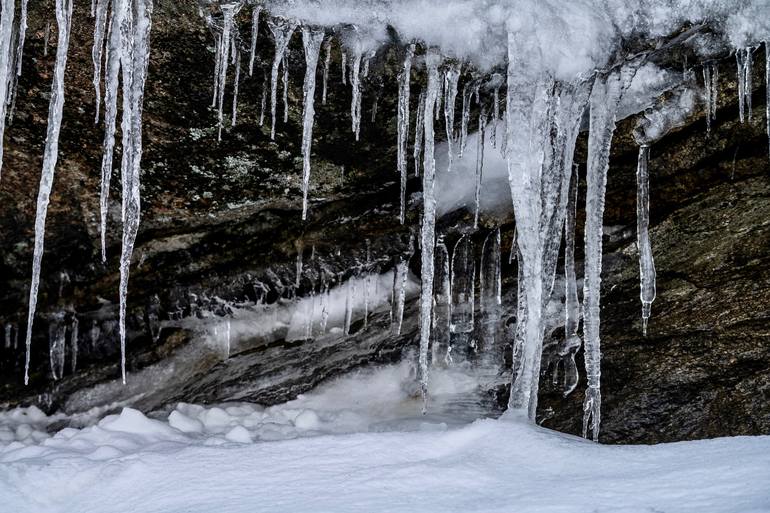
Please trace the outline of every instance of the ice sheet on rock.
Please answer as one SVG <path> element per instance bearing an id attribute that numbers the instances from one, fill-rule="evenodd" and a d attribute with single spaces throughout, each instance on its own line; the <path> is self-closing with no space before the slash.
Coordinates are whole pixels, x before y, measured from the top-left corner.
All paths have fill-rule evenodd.
<path id="1" fill-rule="evenodd" d="M 56 60 L 50 100 L 46 142 L 43 159 L 43 164 L 37 202 L 35 226 L 35 235 L 26 337 L 25 376 L 25 384 L 29 383 L 29 369 L 32 331 L 35 317 L 44 245 L 46 217 L 58 158 L 58 148 L 64 102 L 64 79 L 69 45 L 72 14 L 72 0 L 56 0 L 56 16 L 58 27 L 58 38 Z"/>
<path id="2" fill-rule="evenodd" d="M 297 26 L 297 22 L 283 18 L 273 17 L 268 17 L 267 24 L 273 36 L 275 47 L 275 52 L 271 70 L 270 88 L 271 114 L 272 119 L 271 132 L 271 139 L 275 139 L 276 114 L 277 100 L 278 72 L 285 53 L 292 35 Z"/>
<path id="3" fill-rule="evenodd" d="M 303 87 L 303 129 L 302 144 L 303 166 L 303 194 L 302 219 L 307 220 L 308 194 L 310 178 L 310 162 L 313 128 L 315 111 L 314 106 L 314 99 L 316 84 L 316 71 L 322 42 L 325 34 L 323 29 L 314 29 L 310 27 L 303 27 L 302 30 L 306 67 L 305 77 Z"/>
<path id="4" fill-rule="evenodd" d="M 685 124 L 691 114 L 695 111 L 697 104 L 697 96 L 695 90 L 687 85 L 682 85 L 671 91 L 665 97 L 660 99 L 651 107 L 645 110 L 644 114 L 638 121 L 633 132 L 634 137 L 638 145 L 648 145 L 659 140 L 669 132 Z"/>

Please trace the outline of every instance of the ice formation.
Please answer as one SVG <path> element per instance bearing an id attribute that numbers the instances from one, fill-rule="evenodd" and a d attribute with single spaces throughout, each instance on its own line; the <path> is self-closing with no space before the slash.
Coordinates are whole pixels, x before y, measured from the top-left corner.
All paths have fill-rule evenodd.
<path id="1" fill-rule="evenodd" d="M 326 104 L 332 39 L 323 37 L 328 28 L 341 46 L 342 82 L 351 86 L 351 129 L 357 141 L 360 137 L 363 96 L 370 88 L 373 58 L 383 45 L 402 41 L 396 111 L 396 164 L 400 185 L 399 222 L 405 223 L 412 70 L 428 73 L 414 113 L 413 173 L 422 178 L 419 380 L 423 401 L 427 408 L 429 365 L 450 365 L 470 351 L 500 350 L 501 295 L 500 230 L 492 229 L 481 248 L 478 306 L 475 301 L 476 257 L 471 232 L 463 233 L 449 253 L 444 237 L 437 239 L 436 120 L 443 120 L 446 137 L 446 161 L 440 171 L 459 175 L 468 142 L 474 140 L 469 125 L 478 112 L 474 177 L 474 231 L 479 228 L 487 140 L 503 153 L 516 225 L 509 261 L 517 260 L 519 277 L 510 406 L 535 417 L 546 304 L 554 287 L 560 244 L 564 236 L 566 299 L 564 340 L 558 345 L 566 396 L 578 385 L 575 354 L 581 345 L 578 329 L 581 312 L 575 268 L 575 229 L 577 205 L 577 172 L 573 162 L 575 143 L 587 107 L 589 112 L 583 315 L 587 384 L 583 423 L 584 435 L 598 439 L 600 424 L 600 300 L 603 209 L 611 143 L 621 98 L 648 54 L 623 55 L 618 42 L 633 36 L 664 39 L 684 26 L 719 20 L 715 30 L 736 49 L 740 120 L 752 120 L 752 56 L 763 40 L 767 64 L 765 80 L 770 81 L 767 26 L 758 21 L 764 0 L 747 0 L 736 6 L 721 2 L 651 2 L 635 5 L 619 0 L 586 0 L 578 3 L 526 0 L 514 3 L 364 0 L 331 0 L 319 2 L 267 0 L 251 7 L 249 75 L 254 73 L 260 13 L 264 10 L 275 47 L 269 78 L 264 73 L 260 119 L 262 126 L 270 87 L 271 139 L 275 139 L 279 72 L 283 87 L 284 121 L 288 121 L 289 43 L 297 27 L 301 27 L 306 69 L 303 90 L 302 141 L 302 219 L 307 217 L 317 66 L 323 48 L 322 103 Z M 94 0 L 93 81 L 98 122 L 103 101 L 104 132 L 99 218 L 103 262 L 106 258 L 109 198 L 118 114 L 121 110 L 122 241 L 119 291 L 122 376 L 125 383 L 126 307 L 129 270 L 140 219 L 140 166 L 142 151 L 142 108 L 149 53 L 152 0 Z M 640 146 L 638 174 L 638 238 L 644 331 L 655 294 L 654 267 L 649 236 L 649 145 L 684 122 L 695 110 L 696 89 L 685 79 L 667 87 L 665 100 L 645 111 L 634 134 Z M 56 0 L 58 43 L 35 227 L 35 241 L 26 342 L 26 381 L 43 251 L 45 219 L 57 160 L 72 0 Z M 333 315 L 329 275 L 311 283 L 310 298 L 303 298 L 302 337 L 327 332 L 331 315 L 345 335 L 358 315 L 366 324 L 381 294 L 380 281 L 357 268 L 352 278 L 334 290 L 340 310 Z M 217 111 L 219 140 L 224 122 L 224 98 L 229 66 L 234 65 L 232 126 L 236 124 L 241 52 L 237 15 L 246 1 L 206 2 L 207 22 L 216 29 L 213 104 Z M 15 1 L 1 0 L 0 67 L 7 80 L 0 80 L 0 140 L 14 100 L 16 79 L 21 71 L 28 0 L 22 0 L 17 24 Z M 411 253 L 394 260 L 390 304 L 393 336 L 401 336 Z M 64 366 L 64 319 L 51 321 L 49 361 L 54 378 L 62 377 Z M 707 130 L 716 116 L 718 76 L 714 61 L 703 65 Z M 69 325 L 73 373 L 77 362 L 77 316 Z M 303 277 L 300 247 L 294 292 L 299 290 Z M 462 99 L 458 134 L 454 127 L 458 90 Z M 228 356 L 232 345 L 230 319 L 224 330 Z M 372 121 L 376 122 L 378 90 L 373 96 Z M 768 92 L 767 128 L 770 139 L 770 96 Z M 505 88 L 505 105 L 501 115 L 500 94 Z"/>

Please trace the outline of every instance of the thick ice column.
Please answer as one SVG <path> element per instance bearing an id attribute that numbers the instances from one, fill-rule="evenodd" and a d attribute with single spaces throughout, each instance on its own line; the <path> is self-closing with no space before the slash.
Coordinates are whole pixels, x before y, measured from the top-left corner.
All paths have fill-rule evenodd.
<path id="1" fill-rule="evenodd" d="M 451 349 L 450 345 L 451 335 L 450 325 L 451 321 L 451 302 L 450 261 L 447 247 L 441 236 L 435 247 L 435 265 L 433 305 L 434 305 L 432 332 L 432 366 L 446 366 L 451 365 Z"/>
<path id="2" fill-rule="evenodd" d="M 0 81 L 0 174 L 2 170 L 3 156 L 3 140 L 7 114 L 7 109 L 8 87 L 9 81 L 5 78 L 10 76 L 11 71 L 11 49 L 13 30 L 13 26 L 15 11 L 15 0 L 1 0 L 2 14 L 0 18 L 0 72 L 3 78 Z"/>
<path id="3" fill-rule="evenodd" d="M 314 98 L 316 83 L 316 73 L 320 50 L 324 37 L 324 30 L 307 27 L 302 28 L 304 50 L 306 62 L 306 70 L 303 88 L 303 131 L 302 144 L 303 166 L 303 196 L 302 219 L 307 220 L 308 194 L 310 176 L 310 161 L 315 109 L 314 108 Z"/>
<path id="4" fill-rule="evenodd" d="M 501 255 L 500 251 L 501 237 L 500 230 L 498 227 L 487 236 L 482 249 L 480 272 L 479 301 L 481 320 L 481 338 L 479 350 L 486 365 L 497 367 L 502 365 L 503 359 L 502 348 L 498 339 L 501 317 L 502 302 L 501 287 Z"/>
<path id="5" fill-rule="evenodd" d="M 258 35 L 259 18 L 262 8 L 260 5 L 254 5 L 252 12 L 252 23 L 251 36 L 250 49 L 249 72 L 249 76 L 253 76 L 253 72 L 256 54 Z"/>
<path id="6" fill-rule="evenodd" d="M 297 26 L 297 22 L 281 18 L 277 18 L 270 17 L 267 22 L 274 39 L 275 45 L 275 53 L 271 70 L 271 114 L 272 118 L 271 135 L 271 139 L 275 139 L 276 114 L 277 98 L 277 89 L 279 68 L 293 33 Z"/>
<path id="7" fill-rule="evenodd" d="M 420 350 L 419 357 L 421 390 L 425 411 L 427 407 L 428 375 L 428 355 L 432 316 L 434 264 L 435 228 L 436 214 L 436 201 L 434 188 L 435 176 L 434 141 L 434 120 L 432 115 L 434 111 L 439 85 L 440 77 L 438 67 L 441 62 L 441 58 L 435 50 L 431 49 L 427 54 L 425 60 L 428 78 L 427 89 L 424 106 L 424 135 L 425 139 L 423 181 L 423 216 L 421 228 L 421 285 L 420 308 Z"/>
<path id="8" fill-rule="evenodd" d="M 50 100 L 47 133 L 36 213 L 34 250 L 33 254 L 32 277 L 30 286 L 29 307 L 26 338 L 25 377 L 25 385 L 29 380 L 29 366 L 32 330 L 34 322 L 44 246 L 45 224 L 46 218 L 58 155 L 58 148 L 64 101 L 64 80 L 70 36 L 72 13 L 72 0 L 56 0 L 56 16 L 58 27 L 58 38 L 55 68 Z"/>
<path id="9" fill-rule="evenodd" d="M 607 74 L 597 77 L 591 94 L 588 150 L 585 239 L 585 266 L 583 299 L 584 313 L 585 361 L 588 386 L 584 401 L 583 434 L 585 438 L 590 428 L 594 440 L 598 441 L 600 421 L 601 394 L 600 389 L 601 365 L 600 332 L 600 312 L 603 218 L 605 199 L 605 194 L 611 144 L 615 126 L 616 111 L 623 92 L 630 82 L 637 68 L 627 64 L 622 70 L 616 68 Z"/>
<path id="10" fill-rule="evenodd" d="M 140 177 L 142 150 L 142 120 L 144 91 L 149 61 L 149 41 L 153 8 L 153 0 L 135 0 L 131 15 L 124 16 L 122 30 L 123 41 L 121 59 L 123 70 L 123 113 L 122 126 L 123 138 L 122 179 L 123 201 L 122 207 L 123 227 L 122 245 L 120 263 L 120 286 L 119 291 L 120 303 L 119 328 L 121 344 L 121 371 L 123 384 L 126 380 L 126 332 L 125 328 L 128 284 L 131 259 L 139 226 L 141 212 L 140 189 Z"/>
<path id="11" fill-rule="evenodd" d="M 637 244 L 639 252 L 640 280 L 640 296 L 642 307 L 643 336 L 646 336 L 648 322 L 651 312 L 651 307 L 656 295 L 656 275 L 649 234 L 649 175 L 648 168 L 650 148 L 646 145 L 642 145 L 639 149 L 637 176 Z"/>
<path id="12" fill-rule="evenodd" d="M 409 130 L 409 115 L 410 89 L 411 69 L 415 46 L 414 44 L 409 44 L 406 49 L 402 68 L 398 77 L 397 133 L 397 166 L 400 177 L 400 212 L 399 219 L 401 224 L 404 224 L 405 218 L 405 198 L 407 178 L 407 141 Z"/>
<path id="13" fill-rule="evenodd" d="M 458 84 L 461 71 L 461 64 L 452 62 L 448 64 L 445 75 L 445 82 L 444 86 L 445 98 L 444 107 L 446 131 L 447 135 L 448 163 L 447 171 L 451 173 L 454 156 L 454 145 L 455 139 L 454 123 L 456 98 L 458 91 Z"/>

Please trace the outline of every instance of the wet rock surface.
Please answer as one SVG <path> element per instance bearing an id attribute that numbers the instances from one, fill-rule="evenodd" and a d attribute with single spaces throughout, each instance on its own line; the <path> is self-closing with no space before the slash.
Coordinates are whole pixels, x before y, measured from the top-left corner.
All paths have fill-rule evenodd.
<path id="1" fill-rule="evenodd" d="M 361 141 L 356 143 L 350 129 L 350 87 L 341 85 L 339 47 L 334 44 L 327 105 L 316 100 L 309 221 L 301 223 L 301 106 L 304 59 L 299 36 L 295 35 L 290 50 L 289 122 L 278 123 L 275 142 L 270 139 L 269 101 L 264 126 L 260 126 L 260 102 L 274 47 L 264 23 L 260 26 L 259 55 L 253 78 L 242 72 L 237 126 L 225 129 L 222 142 L 216 143 L 216 112 L 211 107 L 214 43 L 193 2 L 157 1 L 152 37 L 152 53 L 145 106 L 142 188 L 143 214 L 129 286 L 129 375 L 140 376 L 125 388 L 118 384 L 117 292 L 120 219 L 120 170 L 113 174 L 106 265 L 99 258 L 98 197 L 102 126 L 94 124 L 91 54 L 92 23 L 85 5 L 77 5 L 67 75 L 61 150 L 48 218 L 38 314 L 33 339 L 31 384 L 23 388 L 23 349 L 20 345 L 24 336 L 36 199 L 54 54 L 43 55 L 45 24 L 55 25 L 51 1 L 31 4 L 29 36 L 16 116 L 5 137 L 6 156 L 0 186 L 0 323 L 11 327 L 9 348 L 0 338 L 0 405 L 34 403 L 49 409 L 79 410 L 125 400 L 149 410 L 177 400 L 207 402 L 236 399 L 275 403 L 304 392 L 324 379 L 365 364 L 393 361 L 414 345 L 418 307 L 409 303 L 402 338 L 390 337 L 388 315 L 380 312 L 353 336 L 288 342 L 281 339 L 252 339 L 227 360 L 201 342 L 193 331 L 163 323 L 209 310 L 226 318 L 228 302 L 260 302 L 271 304 L 316 292 L 323 281 L 332 286 L 360 271 L 388 271 L 405 251 L 419 220 L 419 196 L 413 197 L 404 227 L 399 224 L 395 147 L 396 74 L 400 56 L 395 45 L 379 50 L 365 84 Z M 770 433 L 770 274 L 770 163 L 764 127 L 760 55 L 756 53 L 753 121 L 738 123 L 734 57 L 721 55 L 719 110 L 709 138 L 702 112 L 651 148 L 652 240 L 658 275 L 658 294 L 647 338 L 641 336 L 637 254 L 635 249 L 636 147 L 633 138 L 634 116 L 620 122 L 614 140 L 607 194 L 603 305 L 602 442 L 655 442 L 725 435 Z M 568 399 L 542 386 L 539 418 L 546 427 L 573 432 L 580 431 L 583 379 Z M 80 336 L 76 372 L 71 371 L 72 351 L 68 344 L 64 379 L 52 381 L 49 360 L 49 324 L 63 311 L 66 324 L 77 316 Z M 450 242 L 472 224 L 472 215 L 460 210 L 444 217 L 439 228 Z M 516 264 L 503 266 L 504 293 L 514 297 Z M 503 262 L 507 262 L 513 225 L 503 222 Z M 499 219 L 483 218 L 476 248 Z M 305 270 L 296 288 L 296 260 L 301 252 Z M 575 162 L 585 163 L 585 137 L 581 137 Z M 247 14 L 241 13 L 241 35 L 248 39 Z M 578 211 L 578 259 L 584 216 Z M 419 180 L 410 176 L 409 193 L 419 193 Z M 412 106 L 421 88 L 413 82 Z"/>

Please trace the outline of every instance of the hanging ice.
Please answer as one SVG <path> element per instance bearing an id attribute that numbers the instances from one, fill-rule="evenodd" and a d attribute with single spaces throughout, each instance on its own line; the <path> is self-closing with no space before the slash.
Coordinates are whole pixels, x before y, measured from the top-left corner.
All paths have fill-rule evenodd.
<path id="1" fill-rule="evenodd" d="M 394 299 L 392 319 L 392 333 L 396 336 L 400 336 L 402 328 L 403 318 L 405 303 L 407 278 L 408 276 L 408 266 L 409 256 L 402 256 L 397 265 L 394 274 L 394 288 L 393 295 Z"/>
<path id="2" fill-rule="evenodd" d="M 271 135 L 271 139 L 275 139 L 276 113 L 278 76 L 279 68 L 293 33 L 298 23 L 294 21 L 276 17 L 269 17 L 267 23 L 275 41 L 275 53 L 271 70 L 271 114 L 272 118 Z"/>
<path id="3" fill-rule="evenodd" d="M 65 367 L 66 343 L 66 326 L 64 323 L 64 312 L 59 312 L 51 317 L 49 325 L 49 360 L 52 377 L 55 380 L 62 379 Z"/>
<path id="4" fill-rule="evenodd" d="M 11 72 L 11 49 L 15 8 L 15 0 L 3 0 L 1 4 L 2 8 L 2 15 L 0 18 L 0 73 L 2 77 L 0 80 L 0 176 L 1 176 L 3 160 L 3 140 L 7 115 L 8 82 L 7 78 Z"/>
<path id="5" fill-rule="evenodd" d="M 101 169 L 100 206 L 100 228 L 102 261 L 106 263 L 106 230 L 109 205 L 109 195 L 110 185 L 113 168 L 113 159 L 115 140 L 119 80 L 121 52 L 121 26 L 126 12 L 124 6 L 126 0 L 114 0 L 107 37 L 107 44 L 105 78 L 105 128 Z"/>
<path id="6" fill-rule="evenodd" d="M 29 381 L 29 366 L 32 330 L 34 322 L 44 246 L 45 224 L 48 207 L 58 156 L 58 147 L 64 102 L 64 79 L 69 43 L 72 13 L 72 0 L 56 0 L 56 16 L 58 27 L 58 40 L 55 69 L 50 98 L 47 134 L 37 205 L 35 227 L 35 236 L 26 338 L 25 375 L 25 386 Z"/>
<path id="7" fill-rule="evenodd" d="M 259 18 L 262 8 L 260 5 L 254 5 L 252 12 L 252 23 L 251 38 L 250 49 L 249 72 L 249 76 L 253 76 L 254 62 L 255 62 L 258 34 Z"/>
<path id="8" fill-rule="evenodd" d="M 28 0 L 21 0 L 20 7 L 20 16 L 17 28 L 18 34 L 16 49 L 15 54 L 9 62 L 13 62 L 15 66 L 15 72 L 9 66 L 9 91 L 6 98 L 8 113 L 8 122 L 13 119 L 19 78 L 22 73 L 23 57 L 26 38 L 28 11 Z"/>
<path id="9" fill-rule="evenodd" d="M 233 96 L 232 115 L 231 126 L 235 128 L 237 117 L 237 109 L 239 90 L 240 77 L 241 59 L 241 52 L 236 48 L 234 49 L 235 53 L 235 68 L 234 87 Z"/>
<path id="10" fill-rule="evenodd" d="M 109 0 L 98 0 L 95 7 L 94 35 L 94 39 L 92 51 L 92 60 L 94 68 L 93 80 L 93 84 L 95 92 L 95 122 L 98 123 L 99 119 L 101 99 L 101 85 L 102 63 L 103 57 L 109 5 Z"/>
<path id="11" fill-rule="evenodd" d="M 283 111 L 283 122 L 286 123 L 288 122 L 289 108 L 288 100 L 289 80 L 289 64 L 285 55 L 281 64 L 283 73 L 282 78 L 283 93 L 282 96 L 284 110 Z"/>
<path id="12" fill-rule="evenodd" d="M 736 51 L 738 82 L 739 114 L 740 123 L 743 123 L 747 117 L 750 122 L 752 118 L 752 47 L 749 46 Z"/>
<path id="13" fill-rule="evenodd" d="M 498 367 L 503 363 L 502 347 L 498 340 L 498 332 L 500 327 L 502 311 L 501 276 L 501 256 L 500 252 L 501 238 L 500 230 L 498 227 L 488 235 L 482 248 L 481 262 L 479 276 L 479 301 L 481 320 L 481 338 L 479 350 L 486 365 L 493 368 Z"/>
<path id="14" fill-rule="evenodd" d="M 330 36 L 323 45 L 324 53 L 323 83 L 322 92 L 322 105 L 326 105 L 327 97 L 327 89 L 329 70 L 331 58 L 331 49 L 332 39 Z"/>
<path id="15" fill-rule="evenodd" d="M 347 54 L 344 48 L 341 45 L 341 71 L 342 75 L 341 76 L 343 85 L 347 85 L 347 75 L 348 71 L 347 66 Z"/>
<path id="16" fill-rule="evenodd" d="M 234 25 L 234 18 L 240 9 L 242 4 L 236 3 L 231 4 L 222 4 L 221 7 L 223 18 L 223 29 L 219 46 L 219 54 L 216 60 L 218 64 L 217 68 L 218 72 L 217 104 L 218 114 L 218 141 L 221 141 L 221 137 L 223 126 L 224 95 L 227 75 L 228 65 L 230 59 L 231 41 Z"/>
<path id="17" fill-rule="evenodd" d="M 405 200 L 407 177 L 407 139 L 409 131 L 409 112 L 410 90 L 411 69 L 415 46 L 414 44 L 409 44 L 406 49 L 401 71 L 398 76 L 398 95 L 397 118 L 397 165 L 400 176 L 400 211 L 399 220 L 402 225 L 405 221 Z"/>
<path id="18" fill-rule="evenodd" d="M 135 0 L 132 10 L 125 1 L 126 13 L 123 18 L 122 33 L 121 63 L 123 71 L 123 116 L 122 120 L 123 150 L 121 167 L 123 196 L 122 201 L 122 211 L 123 231 L 120 263 L 119 310 L 119 329 L 121 345 L 121 368 L 122 382 L 126 383 L 126 313 L 128 284 L 131 260 L 140 220 L 140 174 L 142 151 L 142 121 L 144 90 L 149 60 L 149 40 L 153 7 L 153 0 Z"/>
<path id="19" fill-rule="evenodd" d="M 478 224 L 480 212 L 481 192 L 481 188 L 483 169 L 485 140 L 486 116 L 483 110 L 479 117 L 479 129 L 477 141 L 475 179 L 475 202 L 474 225 L 474 229 L 478 229 Z"/>
<path id="20" fill-rule="evenodd" d="M 418 100 L 418 107 L 416 115 L 414 144 L 413 147 L 413 156 L 415 164 L 415 176 L 420 176 L 420 160 L 422 156 L 422 149 L 424 137 L 425 104 L 426 92 L 423 89 L 420 93 Z"/>
<path id="21" fill-rule="evenodd" d="M 712 63 L 708 63 L 703 66 L 703 73 L 705 93 L 707 133 L 710 134 L 712 121 L 716 119 L 716 115 L 718 94 L 718 67 Z"/>
<path id="22" fill-rule="evenodd" d="M 593 440 L 598 442 L 601 403 L 600 380 L 601 373 L 600 364 L 601 357 L 600 340 L 600 315 L 603 215 L 607 175 L 612 138 L 615 128 L 615 119 L 617 107 L 624 91 L 635 74 L 636 67 L 627 64 L 620 71 L 616 68 L 607 74 L 597 77 L 591 94 L 586 188 L 585 263 L 583 302 L 584 324 L 585 360 L 588 387 L 584 398 L 583 432 L 584 438 L 591 429 Z"/>
<path id="23" fill-rule="evenodd" d="M 473 243 L 468 235 L 463 235 L 455 245 L 452 254 L 451 277 L 451 333 L 470 333 L 474 330 L 475 284 L 475 265 Z"/>
<path id="24" fill-rule="evenodd" d="M 360 71 L 363 54 L 362 41 L 355 35 L 350 43 L 353 48 L 350 48 L 352 61 L 350 67 L 350 80 L 352 92 L 351 108 L 352 130 L 355 135 L 355 140 L 359 141 L 361 118 L 361 80 Z"/>
<path id="25" fill-rule="evenodd" d="M 458 151 L 458 157 L 461 158 L 463 157 L 468 135 L 468 125 L 470 118 L 470 110 L 472 97 L 474 86 L 474 81 L 465 84 L 463 89 L 462 98 L 463 101 L 462 106 L 461 120 L 460 139 L 460 147 Z"/>
<path id="26" fill-rule="evenodd" d="M 450 348 L 451 334 L 450 324 L 451 320 L 451 290 L 449 253 L 443 238 L 439 237 L 435 250 L 434 284 L 432 338 L 432 366 L 447 366 L 451 364 Z"/>
<path id="27" fill-rule="evenodd" d="M 436 201 L 434 188 L 435 176 L 434 143 L 434 122 L 432 114 L 434 110 L 438 91 L 440 78 L 438 68 L 442 59 L 435 50 L 430 49 L 425 58 L 428 79 L 423 114 L 425 144 L 424 153 L 423 186 L 423 216 L 421 228 L 421 284 L 420 307 L 420 350 L 419 357 L 421 393 L 423 400 L 423 411 L 427 410 L 428 374 L 428 355 L 432 315 L 434 263 L 435 227 L 436 217 Z"/>
<path id="28" fill-rule="evenodd" d="M 306 62 L 306 69 L 303 87 L 303 131 L 302 144 L 303 166 L 303 199 L 302 216 L 303 222 L 307 217 L 308 195 L 310 176 L 310 162 L 314 116 L 314 98 L 316 83 L 316 71 L 321 47 L 324 37 L 324 30 L 307 27 L 302 28 L 304 50 Z"/>
<path id="29" fill-rule="evenodd" d="M 655 275 L 655 270 L 649 234 L 649 174 L 648 170 L 649 156 L 649 146 L 644 145 L 639 148 L 637 175 L 637 243 L 639 254 L 640 278 L 640 296 L 642 307 L 643 336 L 646 336 L 648 320 L 651 313 L 651 306 L 656 296 Z"/>
<path id="30" fill-rule="evenodd" d="M 575 355 L 582 344 L 582 340 L 578 337 L 578 331 L 580 312 L 580 305 L 578 297 L 575 264 L 575 234 L 578 187 L 579 180 L 578 168 L 576 164 L 571 180 L 564 230 L 564 239 L 565 243 L 564 256 L 565 290 L 565 337 L 559 352 L 562 359 L 564 371 L 564 377 L 563 396 L 567 396 L 578 386 L 578 371 L 575 359 Z"/>
<path id="31" fill-rule="evenodd" d="M 449 63 L 445 73 L 444 91 L 445 95 L 444 109 L 447 140 L 448 157 L 447 172 L 451 172 L 454 155 L 454 143 L 455 139 L 454 126 L 455 106 L 461 67 L 461 63 Z"/>
<path id="32" fill-rule="evenodd" d="M 79 347 L 79 322 L 76 315 L 73 314 L 70 326 L 70 342 L 71 364 L 71 370 L 73 374 L 77 371 L 77 366 Z"/>

